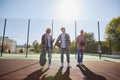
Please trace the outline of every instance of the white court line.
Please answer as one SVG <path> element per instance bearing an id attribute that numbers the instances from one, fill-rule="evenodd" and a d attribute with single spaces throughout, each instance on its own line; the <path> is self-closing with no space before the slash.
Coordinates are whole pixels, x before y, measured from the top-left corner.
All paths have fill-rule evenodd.
<path id="1" fill-rule="evenodd" d="M 106 74 L 116 79 L 120 80 L 120 77 L 118 77 L 110 73 L 108 73 L 102 70 L 98 69 L 94 68 L 96 67 L 91 66 L 92 68 L 98 71 Z"/>

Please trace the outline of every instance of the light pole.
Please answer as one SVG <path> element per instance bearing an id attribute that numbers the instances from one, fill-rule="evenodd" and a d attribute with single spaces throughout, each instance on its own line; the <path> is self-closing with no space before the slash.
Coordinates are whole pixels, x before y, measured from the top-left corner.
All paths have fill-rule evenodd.
<path id="1" fill-rule="evenodd" d="M 100 32 L 99 21 L 98 22 L 98 49 L 99 55 L 99 59 L 101 59 L 101 54 L 102 52 L 101 47 L 100 36 Z M 99 50 L 100 50 L 100 51 L 99 52 Z"/>

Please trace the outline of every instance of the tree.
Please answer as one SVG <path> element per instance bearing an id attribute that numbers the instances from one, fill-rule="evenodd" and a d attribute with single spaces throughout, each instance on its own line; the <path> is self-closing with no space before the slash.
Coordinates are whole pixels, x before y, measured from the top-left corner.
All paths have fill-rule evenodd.
<path id="1" fill-rule="evenodd" d="M 36 46 L 34 45 L 39 44 L 39 41 L 35 40 L 33 42 L 33 46 Z"/>
<path id="2" fill-rule="evenodd" d="M 87 43 L 94 43 L 95 41 L 94 33 L 90 32 L 89 33 L 85 32 L 85 35 L 87 39 Z"/>
<path id="3" fill-rule="evenodd" d="M 40 46 L 38 41 L 36 39 L 34 42 L 33 40 L 33 44 L 34 50 L 37 54 L 38 53 L 40 52 Z"/>
<path id="4" fill-rule="evenodd" d="M 36 53 L 39 53 L 40 51 L 40 45 L 38 43 L 34 45 L 34 49 Z"/>
<path id="5" fill-rule="evenodd" d="M 20 48 L 19 53 L 23 53 L 23 49 L 21 49 Z"/>
<path id="6" fill-rule="evenodd" d="M 96 45 L 97 47 L 95 40 L 94 33 L 92 32 L 87 32 L 89 33 L 85 32 L 85 35 L 87 39 L 87 42 L 85 50 L 86 53 L 96 53 L 97 52 L 97 48 Z"/>
<path id="7" fill-rule="evenodd" d="M 120 50 L 120 17 L 116 18 L 115 18 L 110 21 L 105 30 L 106 36 L 106 41 L 110 43 L 110 44 L 113 43 L 115 44 L 112 44 L 113 51 L 114 50 Z"/>

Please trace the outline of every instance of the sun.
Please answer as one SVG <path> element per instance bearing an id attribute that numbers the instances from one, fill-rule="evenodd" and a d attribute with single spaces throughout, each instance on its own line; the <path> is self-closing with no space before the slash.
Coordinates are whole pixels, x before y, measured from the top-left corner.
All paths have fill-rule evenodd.
<path id="1" fill-rule="evenodd" d="M 61 0 L 61 1 L 58 6 L 58 10 L 57 10 L 59 15 L 58 15 L 60 19 L 64 20 L 68 20 L 66 21 L 71 20 L 77 20 L 75 19 L 79 16 L 80 12 L 80 9 L 79 0 Z"/>

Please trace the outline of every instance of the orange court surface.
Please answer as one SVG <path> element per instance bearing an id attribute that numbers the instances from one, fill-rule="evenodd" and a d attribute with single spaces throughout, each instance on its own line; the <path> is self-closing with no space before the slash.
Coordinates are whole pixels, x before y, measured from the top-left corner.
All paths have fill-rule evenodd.
<path id="1" fill-rule="evenodd" d="M 56 59 L 57 60 L 52 60 L 52 63 L 50 69 L 47 68 L 47 62 L 43 70 L 39 63 L 39 60 L 33 59 L 0 59 L 0 80 L 120 80 L 120 63 L 104 60 L 85 60 L 82 66 L 77 67 L 76 64 L 77 64 L 76 59 L 71 59 L 71 68 L 67 68 L 66 64 L 66 60 L 64 61 L 65 63 L 63 64 L 65 64 L 63 68 L 60 68 L 60 60 Z"/>

